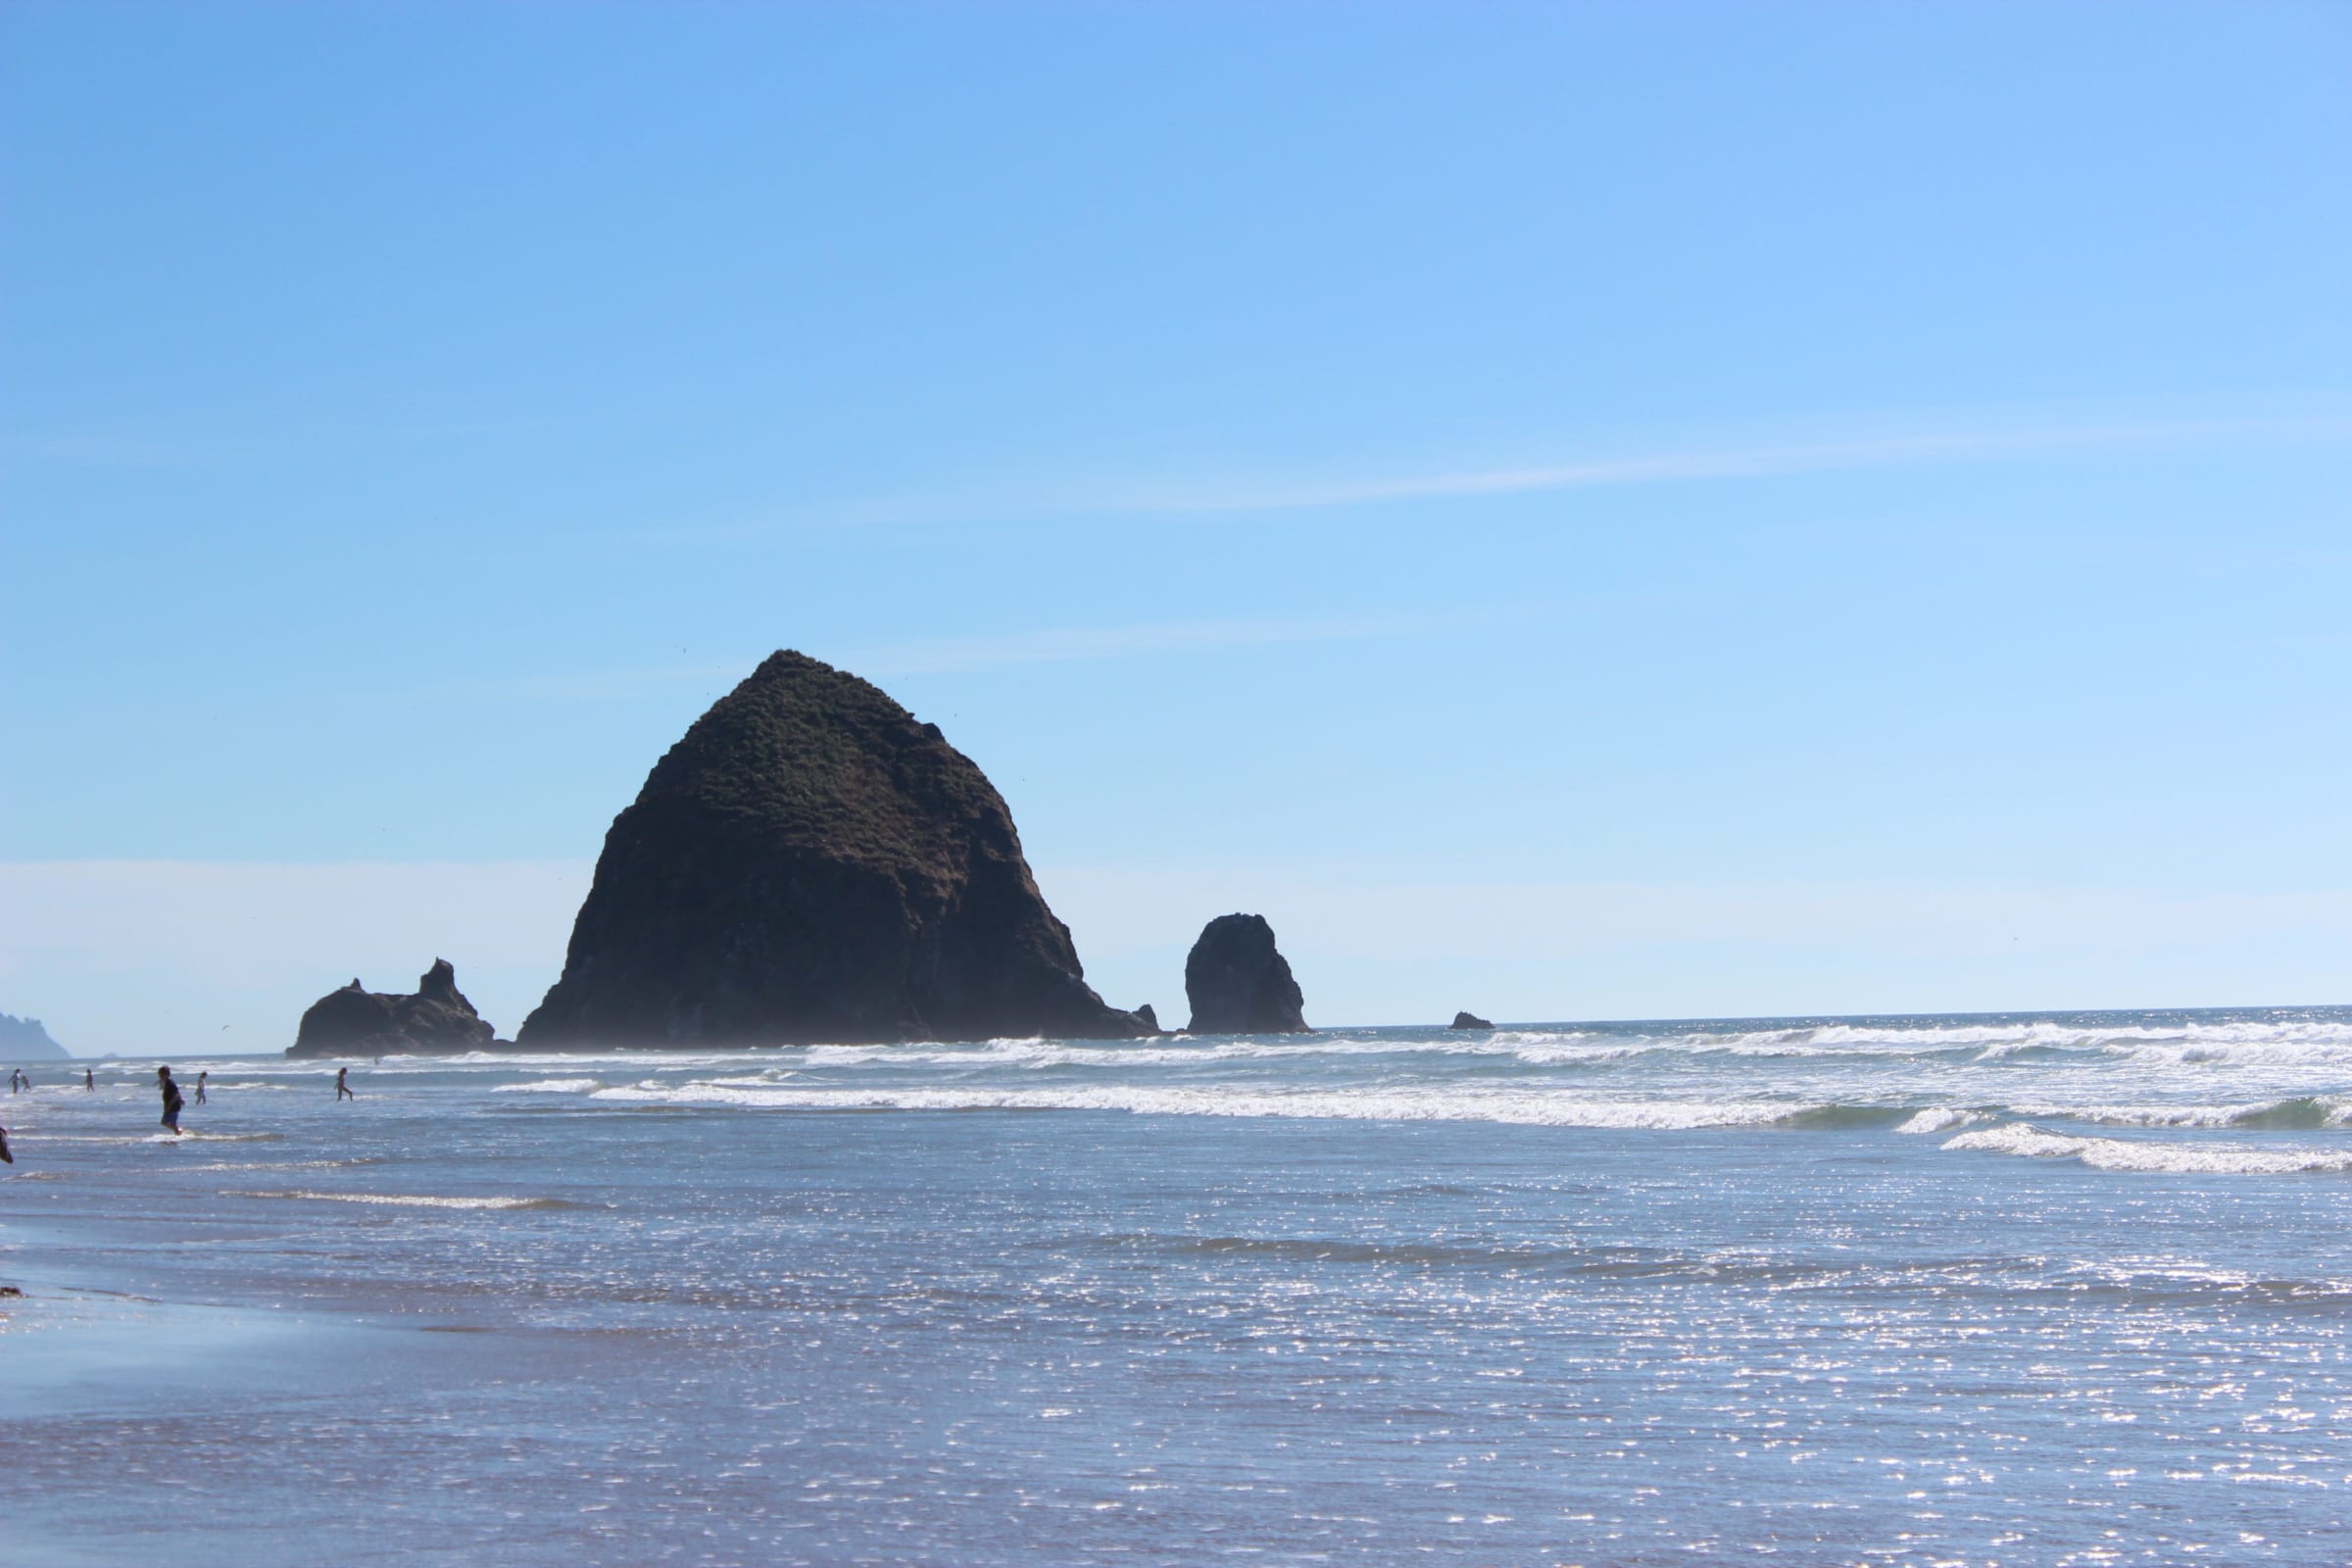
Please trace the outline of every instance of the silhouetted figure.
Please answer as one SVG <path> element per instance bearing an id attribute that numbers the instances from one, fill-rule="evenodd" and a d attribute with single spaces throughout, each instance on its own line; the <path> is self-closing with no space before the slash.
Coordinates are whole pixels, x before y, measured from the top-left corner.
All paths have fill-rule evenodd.
<path id="1" fill-rule="evenodd" d="M 209 1071 L 200 1071 L 196 1086 L 194 1103 L 203 1104 L 207 1102 L 207 1082 L 209 1078 Z"/>
<path id="2" fill-rule="evenodd" d="M 12 1068 L 11 1079 L 11 1088 L 12 1094 L 18 1093 L 24 1088 L 28 1086 L 29 1081 L 21 1070 Z"/>
<path id="3" fill-rule="evenodd" d="M 0 1127 L 0 1162 L 14 1163 L 13 1153 L 9 1149 L 5 1129 Z"/>
<path id="4" fill-rule="evenodd" d="M 356 1100 L 356 1094 L 349 1088 L 347 1080 L 348 1068 L 339 1068 L 335 1080 L 338 1102 L 347 1099 Z"/>
<path id="5" fill-rule="evenodd" d="M 85 1091 L 94 1091 L 94 1076 L 91 1069 L 85 1068 L 85 1081 L 84 1085 Z"/>
<path id="6" fill-rule="evenodd" d="M 179 1118 L 184 1105 L 182 1094 L 172 1078 L 170 1066 L 160 1066 L 157 1070 L 163 1107 L 161 1124 L 180 1136 Z"/>

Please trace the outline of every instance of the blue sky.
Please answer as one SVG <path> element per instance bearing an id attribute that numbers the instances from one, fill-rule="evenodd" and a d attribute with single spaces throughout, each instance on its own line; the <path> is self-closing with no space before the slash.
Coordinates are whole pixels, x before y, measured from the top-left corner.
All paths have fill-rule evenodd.
<path id="1" fill-rule="evenodd" d="M 601 833 L 665 745 L 767 650 L 796 646 L 875 678 L 988 769 L 1104 994 L 1180 1014 L 1182 951 L 1209 914 L 1261 906 L 1295 957 L 1316 1021 L 1507 1018 L 2352 1001 L 2352 829 L 2343 810 L 2352 577 L 2352 10 L 2327 5 L 153 7 L 17 3 L 0 18 L 0 1002 L 83 1051 L 283 1042 L 302 1004 L 355 972 L 389 987 L 442 953 L 506 1030 L 549 983 Z"/>

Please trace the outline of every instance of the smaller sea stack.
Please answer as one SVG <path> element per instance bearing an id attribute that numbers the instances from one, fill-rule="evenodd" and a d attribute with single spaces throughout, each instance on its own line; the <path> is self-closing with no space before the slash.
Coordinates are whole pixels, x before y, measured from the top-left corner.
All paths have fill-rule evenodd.
<path id="1" fill-rule="evenodd" d="M 1454 1030 L 1479 1031 L 1492 1031 L 1494 1026 L 1491 1021 L 1466 1011 L 1457 1011 L 1448 1028 Z"/>
<path id="2" fill-rule="evenodd" d="M 491 1046 L 496 1032 L 456 987 L 453 965 L 438 957 L 411 995 L 367 992 L 358 979 L 315 1003 L 302 1016 L 296 1042 L 285 1054 L 298 1057 L 344 1056 L 461 1052 Z"/>
<path id="3" fill-rule="evenodd" d="M 1277 950 L 1274 933 L 1263 915 L 1232 913 L 1209 920 L 1191 951 L 1186 963 L 1186 991 L 1192 1010 L 1191 1033 L 1286 1033 L 1312 1032 L 1302 1015 L 1302 995 L 1288 963 Z"/>

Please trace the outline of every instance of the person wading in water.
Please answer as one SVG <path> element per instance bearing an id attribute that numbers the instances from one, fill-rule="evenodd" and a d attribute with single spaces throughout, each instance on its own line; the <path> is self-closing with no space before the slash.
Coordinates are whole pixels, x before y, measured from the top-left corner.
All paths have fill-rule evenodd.
<path id="1" fill-rule="evenodd" d="M 339 1068 L 335 1079 L 336 1095 L 338 1102 L 346 1099 L 356 1100 L 356 1095 L 349 1087 L 347 1081 L 348 1068 Z"/>
<path id="2" fill-rule="evenodd" d="M 195 1104 L 203 1104 L 207 1102 L 207 1081 L 209 1077 L 209 1071 L 200 1071 L 196 1086 L 194 1101 Z"/>
<path id="3" fill-rule="evenodd" d="M 161 1124 L 177 1136 L 182 1133 L 178 1123 L 184 1102 L 180 1090 L 173 1080 L 169 1066 L 159 1066 L 157 1073 L 162 1098 L 163 1111 Z"/>
<path id="4" fill-rule="evenodd" d="M 85 1091 L 94 1091 L 94 1077 L 91 1069 L 85 1068 L 85 1081 L 84 1085 Z"/>

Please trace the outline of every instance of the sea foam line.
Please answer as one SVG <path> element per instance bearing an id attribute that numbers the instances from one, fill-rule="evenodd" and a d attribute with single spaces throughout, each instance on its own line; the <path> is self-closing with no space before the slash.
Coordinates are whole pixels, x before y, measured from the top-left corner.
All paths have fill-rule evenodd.
<path id="1" fill-rule="evenodd" d="M 562 1199 L 506 1196 L 459 1197 L 413 1195 L 336 1193 L 303 1190 L 227 1192 L 223 1196 L 249 1198 L 333 1201 L 379 1205 L 474 1210 L 542 1209 L 578 1206 Z"/>
<path id="2" fill-rule="evenodd" d="M 796 1110 L 1110 1110 L 1137 1114 L 1408 1121 L 1470 1121 L 1551 1126 L 1675 1130 L 1771 1125 L 1816 1115 L 1831 1108 L 1823 1104 L 1757 1101 L 1592 1101 L 1538 1093 L 1356 1090 L 1267 1093 L 1188 1088 L 947 1089 L 816 1089 L 697 1083 L 674 1087 L 652 1083 L 597 1091 L 591 1098 L 609 1102 Z"/>

